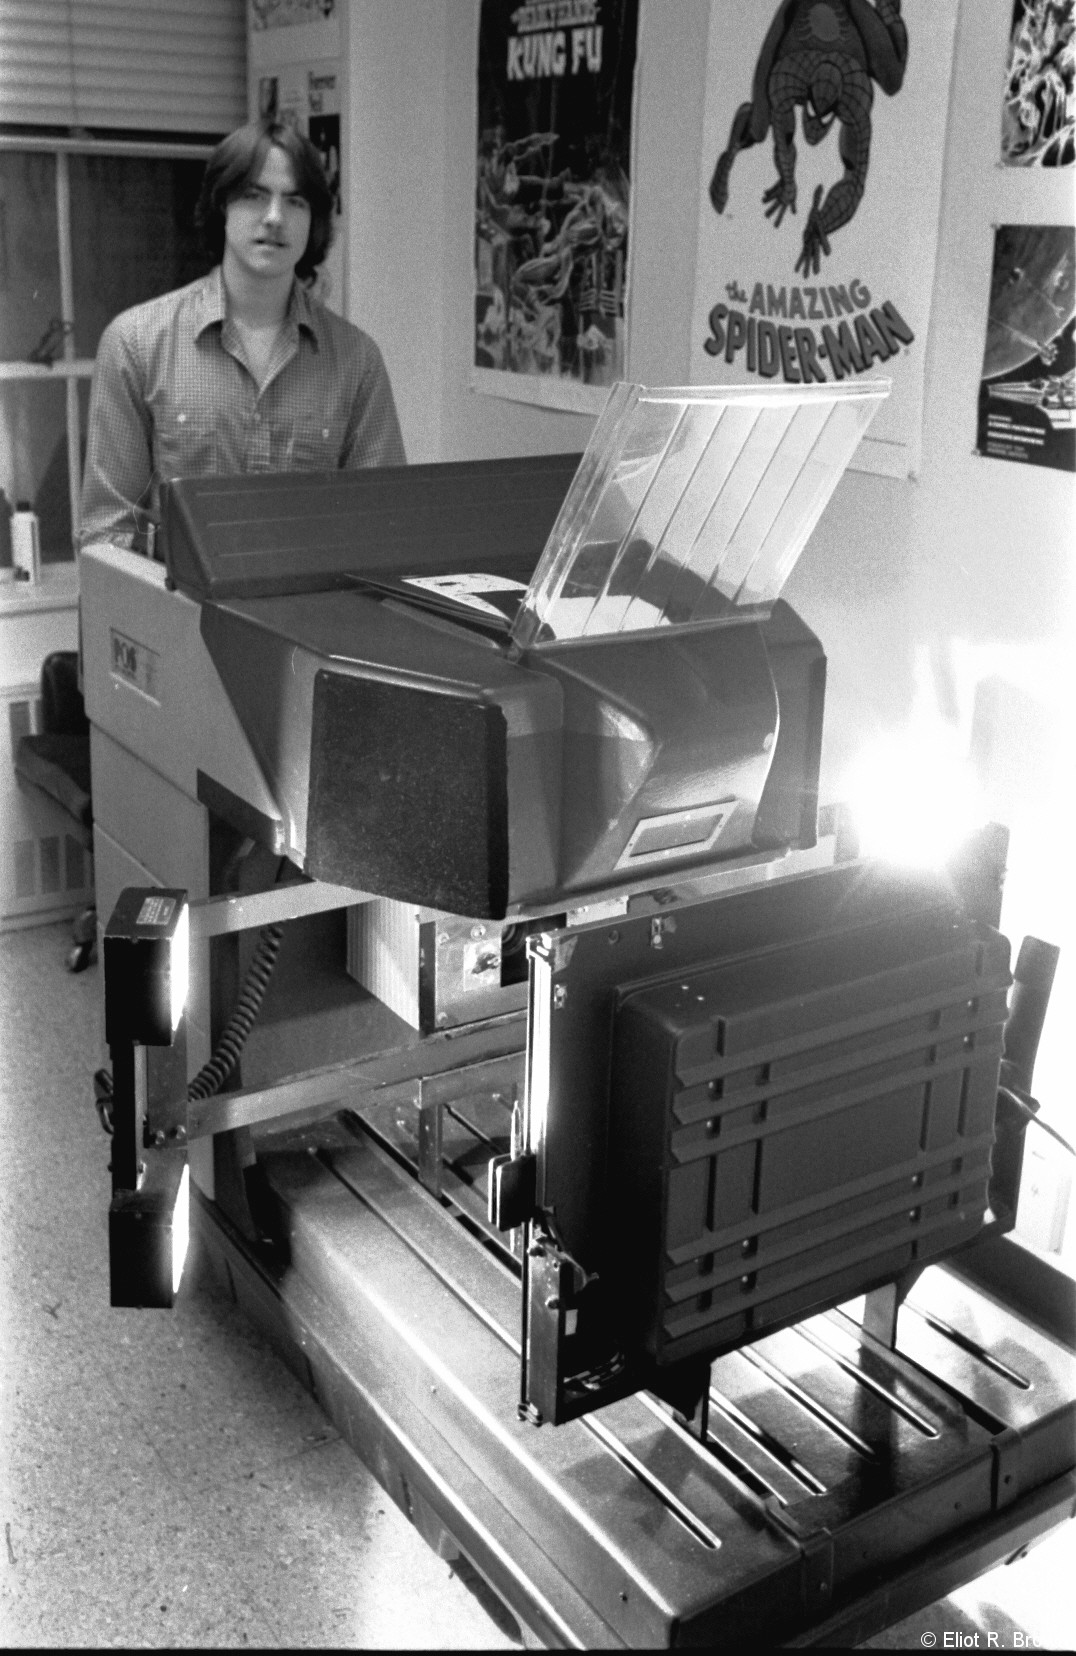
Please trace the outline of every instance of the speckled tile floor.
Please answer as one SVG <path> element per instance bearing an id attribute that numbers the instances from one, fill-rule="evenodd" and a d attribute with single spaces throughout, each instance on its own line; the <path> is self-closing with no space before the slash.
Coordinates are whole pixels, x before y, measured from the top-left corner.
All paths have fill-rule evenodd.
<path id="1" fill-rule="evenodd" d="M 0 1524 L 0 1646 L 224 1646 L 506 1649 L 519 1645 L 424 1543 L 314 1403 L 209 1275 L 192 1262 L 174 1314 L 109 1310 L 107 1276 L 108 1145 L 94 1114 L 90 1076 L 99 1059 L 99 969 L 72 978 L 63 969 L 66 928 L 50 926 L 0 936 Z"/>
<path id="2" fill-rule="evenodd" d="M 206 1272 L 193 1260 L 175 1313 L 117 1312 L 108 1308 L 106 1231 L 108 1146 L 92 1109 L 90 1075 L 99 1060 L 99 968 L 73 978 L 63 971 L 66 928 L 51 926 L 0 936 L 0 1524 L 0 1646 L 515 1648 L 519 1641 L 425 1545 L 305 1392 Z M 1072 1581 L 1076 1526 L 1050 1536 L 1029 1555 L 871 1641 L 874 1648 L 1070 1648 L 1076 1634 Z"/>

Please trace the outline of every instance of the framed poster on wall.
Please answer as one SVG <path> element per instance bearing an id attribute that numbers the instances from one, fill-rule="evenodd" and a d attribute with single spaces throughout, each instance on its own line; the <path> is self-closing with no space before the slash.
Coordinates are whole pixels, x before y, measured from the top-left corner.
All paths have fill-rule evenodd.
<path id="1" fill-rule="evenodd" d="M 632 111 L 639 0 L 482 0 L 479 23 L 475 221 L 475 299 L 472 386 L 479 391 L 559 408 L 598 413 L 611 385 L 625 375 Z"/>
<path id="2" fill-rule="evenodd" d="M 825 383 L 869 374 L 891 379 L 892 394 L 851 462 L 852 468 L 901 478 L 918 470 L 926 339 L 934 277 L 944 145 L 958 0 L 763 0 L 747 8 L 734 0 L 712 0 L 690 376 L 695 383 Z"/>
<path id="3" fill-rule="evenodd" d="M 1007 61 L 1002 118 L 1001 157 L 1004 165 L 1053 168 L 1073 165 L 1076 129 L 1076 11 L 1071 0 L 1014 0 Z"/>
<path id="4" fill-rule="evenodd" d="M 1070 471 L 1076 470 L 1076 231 L 1071 226 L 1003 225 L 995 233 L 990 299 L 978 409 L 977 452 L 986 457 Z"/>

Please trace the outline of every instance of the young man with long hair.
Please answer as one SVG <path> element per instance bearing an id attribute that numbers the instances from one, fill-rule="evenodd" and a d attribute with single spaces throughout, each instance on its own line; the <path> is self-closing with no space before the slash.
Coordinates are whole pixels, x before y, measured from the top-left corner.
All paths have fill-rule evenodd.
<path id="1" fill-rule="evenodd" d="M 83 490 L 81 545 L 101 540 L 151 552 L 159 483 L 175 477 L 254 472 L 314 471 L 405 463 L 404 451 L 390 383 L 379 349 L 369 336 L 316 301 L 307 289 L 330 248 L 333 198 L 315 147 L 291 125 L 271 118 L 250 123 L 225 138 L 208 161 L 197 213 L 205 245 L 215 264 L 208 276 L 119 314 L 102 334 L 95 365 Z"/>

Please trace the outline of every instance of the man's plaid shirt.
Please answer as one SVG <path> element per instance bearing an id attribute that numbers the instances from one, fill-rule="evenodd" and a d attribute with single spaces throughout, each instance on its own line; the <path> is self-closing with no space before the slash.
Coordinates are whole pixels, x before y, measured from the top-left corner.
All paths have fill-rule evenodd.
<path id="1" fill-rule="evenodd" d="M 315 471 L 405 463 L 405 455 L 389 379 L 379 349 L 368 335 L 320 305 L 296 283 L 263 390 L 246 366 L 242 339 L 227 317 L 220 267 L 192 284 L 123 312 L 103 332 L 95 362 L 82 502 L 81 545 L 102 540 L 146 550 L 148 526 L 156 520 L 158 485 L 175 477 L 258 472 Z"/>

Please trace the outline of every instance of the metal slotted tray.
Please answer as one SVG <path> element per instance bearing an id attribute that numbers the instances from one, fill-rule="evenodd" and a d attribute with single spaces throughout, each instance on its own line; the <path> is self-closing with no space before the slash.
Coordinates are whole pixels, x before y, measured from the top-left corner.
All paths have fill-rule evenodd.
<path id="1" fill-rule="evenodd" d="M 280 1238 L 274 1262 L 246 1243 L 212 1204 L 200 1201 L 200 1233 L 238 1295 L 386 1488 L 443 1556 L 466 1555 L 532 1637 L 547 1645 L 589 1648 L 703 1643 L 732 1648 L 761 1641 L 854 1643 L 978 1574 L 1074 1511 L 1074 1366 L 1070 1351 L 941 1267 L 928 1268 L 901 1314 L 895 1353 L 862 1332 L 854 1305 L 819 1316 L 720 1359 L 712 1367 L 709 1430 L 702 1442 L 647 1395 L 622 1400 L 563 1428 L 538 1430 L 517 1420 L 519 1281 L 509 1257 L 494 1252 L 448 1193 L 436 1198 L 347 1114 L 331 1125 L 263 1141 L 262 1154 Z M 453 1154 L 459 1168 L 468 1160 L 457 1121 Z"/>

